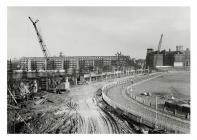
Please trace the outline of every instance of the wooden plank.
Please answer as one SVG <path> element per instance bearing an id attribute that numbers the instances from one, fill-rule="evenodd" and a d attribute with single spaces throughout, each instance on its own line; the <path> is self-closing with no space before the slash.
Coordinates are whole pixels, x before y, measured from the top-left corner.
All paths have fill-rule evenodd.
<path id="1" fill-rule="evenodd" d="M 17 105 L 17 102 L 14 96 L 9 89 L 8 87 L 8 90 L 12 98 Z"/>

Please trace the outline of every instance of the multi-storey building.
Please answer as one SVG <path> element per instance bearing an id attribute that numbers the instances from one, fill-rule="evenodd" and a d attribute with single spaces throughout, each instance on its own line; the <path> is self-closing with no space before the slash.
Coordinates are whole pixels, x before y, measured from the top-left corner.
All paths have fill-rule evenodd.
<path id="1" fill-rule="evenodd" d="M 18 70 L 20 69 L 20 61 L 16 59 L 10 60 L 12 59 L 8 60 L 7 61 L 7 71 Z"/>
<path id="2" fill-rule="evenodd" d="M 24 57 L 20 59 L 21 67 L 21 69 L 29 71 L 34 71 L 45 70 L 47 65 L 46 64 L 46 59 L 42 57 Z"/>
<path id="3" fill-rule="evenodd" d="M 70 57 L 62 57 L 64 66 L 63 66 L 67 74 L 78 73 L 79 66 L 78 59 L 76 57 L 72 56 Z"/>
<path id="4" fill-rule="evenodd" d="M 60 57 L 49 57 L 47 61 L 46 60 L 47 63 L 45 65 L 47 64 L 47 68 L 45 69 L 50 70 L 63 70 L 64 68 L 64 60 Z"/>
<path id="5" fill-rule="evenodd" d="M 182 66 L 180 67 L 184 66 L 184 64 L 185 54 L 179 52 L 175 54 L 174 55 L 174 66 Z"/>
<path id="6" fill-rule="evenodd" d="M 176 51 L 174 51 L 168 50 L 170 51 L 163 50 L 159 52 L 157 51 L 152 50 L 154 49 L 148 48 L 147 50 L 146 63 L 146 67 L 153 68 L 160 66 L 170 66 L 179 67 L 190 66 L 190 50 L 188 48 L 185 50 L 183 50 L 183 46 L 176 46 Z"/>
<path id="7" fill-rule="evenodd" d="M 67 74 L 72 74 L 73 72 L 80 73 L 88 73 L 92 71 L 95 71 L 105 66 L 113 66 L 111 65 L 115 62 L 113 61 L 117 61 L 121 64 L 125 64 L 128 59 L 130 59 L 130 57 L 128 56 L 68 56 L 64 57 L 62 56 L 60 57 L 50 57 L 49 56 L 48 61 L 43 57 L 24 57 L 20 59 L 21 65 L 23 70 L 33 71 L 38 70 L 36 71 L 43 70 L 65 70 Z"/>
<path id="8" fill-rule="evenodd" d="M 190 50 L 187 48 L 184 52 L 185 56 L 184 61 L 184 66 L 190 66 Z"/>

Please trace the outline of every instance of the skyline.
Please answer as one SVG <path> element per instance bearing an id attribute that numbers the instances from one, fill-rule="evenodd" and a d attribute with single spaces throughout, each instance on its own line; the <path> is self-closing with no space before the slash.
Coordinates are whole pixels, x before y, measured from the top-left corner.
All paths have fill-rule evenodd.
<path id="1" fill-rule="evenodd" d="M 8 46 L 7 51 L 8 58 L 18 58 L 24 56 L 33 56 L 42 57 L 43 55 L 36 36 L 32 23 L 29 21 L 28 16 L 31 16 L 34 20 L 39 19 L 38 26 L 44 41 L 52 57 L 53 56 L 58 56 L 60 51 L 67 56 L 98 56 L 115 55 L 116 51 L 121 51 L 124 55 L 128 55 L 134 58 L 145 58 L 147 48 L 151 48 L 156 49 L 159 42 L 160 36 L 163 32 L 164 36 L 161 49 L 167 49 L 175 50 L 176 45 L 183 45 L 185 49 L 190 47 L 190 11 L 189 7 L 121 7 L 39 7 L 8 7 L 8 17 L 7 21 L 8 39 L 7 38 Z"/>

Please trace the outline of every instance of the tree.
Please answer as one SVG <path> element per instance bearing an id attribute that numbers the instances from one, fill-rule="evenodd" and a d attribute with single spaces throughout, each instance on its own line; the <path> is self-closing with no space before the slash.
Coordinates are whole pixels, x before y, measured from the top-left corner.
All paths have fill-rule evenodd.
<path id="1" fill-rule="evenodd" d="M 136 62 L 136 66 L 139 70 L 140 69 L 144 68 L 145 64 L 145 60 L 143 59 L 137 59 Z"/>
<path id="2" fill-rule="evenodd" d="M 127 60 L 128 61 L 130 57 L 126 56 L 125 56 L 120 52 L 118 52 L 114 55 L 117 56 L 117 59 L 112 61 L 112 67 L 113 65 L 116 69 L 117 67 L 117 70 L 122 70 L 128 65 L 127 62 L 128 64 Z"/>

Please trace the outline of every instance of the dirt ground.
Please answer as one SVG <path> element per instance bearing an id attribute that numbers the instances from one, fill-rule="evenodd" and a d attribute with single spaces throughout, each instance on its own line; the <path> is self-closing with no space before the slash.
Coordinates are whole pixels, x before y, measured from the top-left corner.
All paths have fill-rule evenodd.
<path id="1" fill-rule="evenodd" d="M 36 98 L 32 100 L 25 101 L 16 107 L 12 105 L 8 106 L 8 133 L 32 133 L 36 134 L 45 133 L 61 133 L 65 134 L 76 133 L 80 134 L 103 133 L 107 134 L 110 133 L 125 133 L 123 132 L 131 133 L 130 129 L 127 123 L 121 123 L 121 126 L 117 124 L 121 120 L 115 121 L 113 116 L 107 113 L 97 106 L 95 95 L 99 88 L 100 88 L 105 84 L 114 80 L 105 81 L 94 83 L 90 83 L 87 85 L 82 85 L 77 87 L 71 88 L 70 93 L 54 94 L 56 93 L 43 92 L 37 93 Z M 125 131 L 120 131 L 123 126 L 126 128 Z"/>

